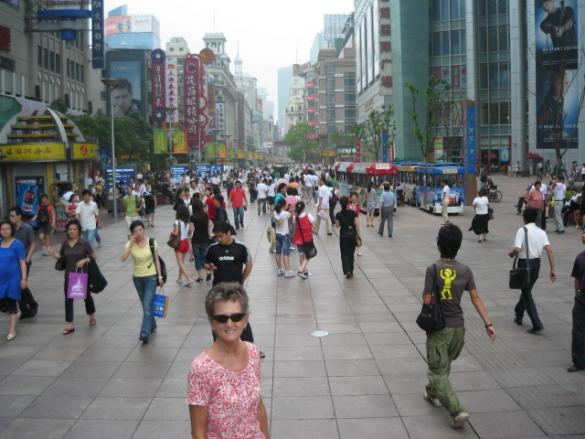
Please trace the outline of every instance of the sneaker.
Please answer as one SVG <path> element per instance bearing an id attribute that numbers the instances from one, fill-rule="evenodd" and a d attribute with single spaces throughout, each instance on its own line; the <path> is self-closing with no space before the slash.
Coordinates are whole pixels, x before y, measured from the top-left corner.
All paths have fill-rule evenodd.
<path id="1" fill-rule="evenodd" d="M 140 334 L 139 339 L 142 343 L 144 345 L 148 344 L 149 340 L 149 337 L 145 335 L 141 335 Z"/>
<path id="2" fill-rule="evenodd" d="M 469 413 L 466 413 L 468 412 L 462 410 L 453 415 L 452 415 L 450 424 L 453 428 L 458 429 L 462 428 L 469 417 Z"/>
<path id="3" fill-rule="evenodd" d="M 291 271 L 287 271 L 284 273 L 284 277 L 287 278 L 291 278 L 295 276 L 293 272 Z"/>
<path id="4" fill-rule="evenodd" d="M 435 407 L 442 407 L 442 405 L 439 399 L 435 397 L 429 396 L 428 392 L 425 388 L 423 395 L 424 399 L 428 402 Z"/>
<path id="5" fill-rule="evenodd" d="M 307 279 L 308 277 L 309 276 L 305 273 L 297 272 L 297 276 L 303 279 Z"/>
<path id="6" fill-rule="evenodd" d="M 283 276 L 285 273 L 286 272 L 282 269 L 277 269 L 277 276 Z"/>

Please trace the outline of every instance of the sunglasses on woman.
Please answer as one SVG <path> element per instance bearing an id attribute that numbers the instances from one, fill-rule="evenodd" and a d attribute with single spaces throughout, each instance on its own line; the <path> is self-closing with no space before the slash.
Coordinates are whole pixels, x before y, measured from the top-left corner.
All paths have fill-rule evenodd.
<path id="1" fill-rule="evenodd" d="M 228 319 L 235 323 L 239 322 L 245 318 L 246 314 L 244 313 L 233 313 L 235 314 L 227 315 L 223 315 L 221 314 L 212 316 L 212 319 L 219 323 L 223 324 L 227 323 Z"/>

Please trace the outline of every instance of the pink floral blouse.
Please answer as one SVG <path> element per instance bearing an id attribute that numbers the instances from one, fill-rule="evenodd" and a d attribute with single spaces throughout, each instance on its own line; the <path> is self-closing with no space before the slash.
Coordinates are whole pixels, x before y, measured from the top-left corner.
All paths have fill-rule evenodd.
<path id="1" fill-rule="evenodd" d="M 259 349 L 256 345 L 246 342 L 248 350 L 248 364 L 242 371 L 231 371 L 224 368 L 203 352 L 193 360 L 188 377 L 188 404 L 192 406 L 201 406 L 208 408 L 208 439 L 265 439 L 258 420 L 258 405 L 261 399 L 260 372 L 260 354 Z"/>

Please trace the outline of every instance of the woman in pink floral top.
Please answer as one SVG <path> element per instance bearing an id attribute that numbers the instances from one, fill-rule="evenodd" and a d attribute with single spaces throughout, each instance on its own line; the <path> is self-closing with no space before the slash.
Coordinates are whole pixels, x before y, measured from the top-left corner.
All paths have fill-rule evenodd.
<path id="1" fill-rule="evenodd" d="M 261 396 L 260 377 L 260 349 L 252 343 L 242 341 L 240 337 L 248 321 L 248 295 L 239 283 L 219 283 L 207 295 L 205 304 L 212 331 L 218 336 L 213 345 L 194 359 L 188 377 L 188 399 L 193 439 L 269 439 L 267 415 Z"/>

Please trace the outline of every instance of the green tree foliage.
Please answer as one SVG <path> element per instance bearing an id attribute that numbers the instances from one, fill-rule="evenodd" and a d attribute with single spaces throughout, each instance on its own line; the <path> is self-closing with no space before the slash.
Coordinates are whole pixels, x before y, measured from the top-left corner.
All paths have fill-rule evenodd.
<path id="1" fill-rule="evenodd" d="M 289 158 L 295 161 L 307 161 L 309 156 L 314 156 L 318 151 L 318 142 L 315 140 L 311 140 L 307 137 L 315 133 L 315 128 L 306 123 L 299 123 L 290 128 L 284 138 L 284 143 L 288 146 L 289 150 L 288 154 Z"/>
<path id="2" fill-rule="evenodd" d="M 414 133 L 422 155 L 427 160 L 432 161 L 433 141 L 443 116 L 446 99 L 450 86 L 446 81 L 431 74 L 427 87 L 421 89 L 410 83 L 405 84 L 411 96 L 411 116 L 414 126 Z M 419 110 L 421 107 L 425 109 L 424 113 L 425 119 L 421 121 L 419 118 Z"/>
<path id="3" fill-rule="evenodd" d="M 152 153 L 153 143 L 153 136 L 152 129 L 146 121 L 136 113 L 129 116 L 115 118 L 116 154 L 117 158 L 127 155 L 128 161 L 151 162 L 155 161 Z M 77 125 L 88 141 L 92 141 L 103 147 L 111 148 L 111 120 L 109 116 L 103 113 L 99 112 L 94 115 L 85 114 L 81 116 L 72 117 L 72 119 Z"/>
<path id="4" fill-rule="evenodd" d="M 67 104 L 64 100 L 60 99 L 56 99 L 50 104 L 50 108 L 55 110 L 63 114 L 66 114 L 68 109 L 68 105 Z"/>

